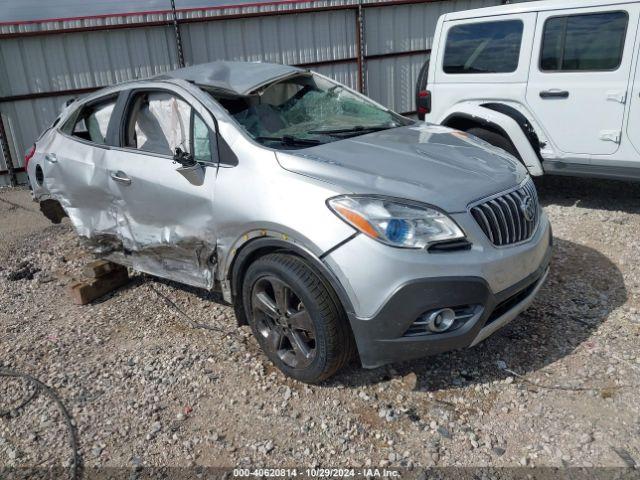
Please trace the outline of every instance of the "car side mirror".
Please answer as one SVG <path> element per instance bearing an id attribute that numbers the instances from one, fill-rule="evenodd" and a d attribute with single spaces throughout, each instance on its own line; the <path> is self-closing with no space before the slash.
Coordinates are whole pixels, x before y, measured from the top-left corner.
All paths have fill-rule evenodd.
<path id="1" fill-rule="evenodd" d="M 174 153 L 173 160 L 178 163 L 183 167 L 188 167 L 197 164 L 194 158 L 190 153 L 183 151 L 180 147 L 176 147 Z"/>
<path id="2" fill-rule="evenodd" d="M 195 160 L 191 154 L 183 151 L 177 146 L 173 159 L 173 160 L 181 165 L 175 170 L 179 173 L 188 181 L 193 185 L 198 186 L 202 185 L 204 183 L 205 171 L 203 167 L 198 163 Z"/>

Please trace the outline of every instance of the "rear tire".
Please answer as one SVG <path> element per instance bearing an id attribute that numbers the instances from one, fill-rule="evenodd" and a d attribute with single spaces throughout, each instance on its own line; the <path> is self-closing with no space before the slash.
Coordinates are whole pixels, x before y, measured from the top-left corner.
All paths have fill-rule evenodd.
<path id="1" fill-rule="evenodd" d="M 496 147 L 501 148 L 522 162 L 522 160 L 517 150 L 511 141 L 500 134 L 493 131 L 478 127 L 467 129 L 467 133 L 468 133 L 477 137 Z"/>
<path id="2" fill-rule="evenodd" d="M 263 351 L 275 366 L 288 376 L 306 383 L 317 383 L 329 378 L 348 363 L 355 354 L 355 344 L 346 318 L 340 305 L 323 280 L 300 257 L 282 253 L 273 253 L 260 258 L 250 265 L 244 277 L 242 289 L 242 300 L 248 322 Z"/>

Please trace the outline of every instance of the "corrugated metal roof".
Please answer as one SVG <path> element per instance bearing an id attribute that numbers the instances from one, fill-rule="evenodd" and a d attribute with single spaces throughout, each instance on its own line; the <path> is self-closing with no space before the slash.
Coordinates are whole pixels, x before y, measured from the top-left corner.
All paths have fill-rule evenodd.
<path id="1" fill-rule="evenodd" d="M 146 27 L 133 29 L 76 33 L 61 35 L 5 39 L 0 42 L 0 63 L 12 68 L 0 68 L 0 97 L 102 86 L 133 79 L 154 76 L 179 67 L 177 57 L 173 30 L 169 27 Z"/>
<path id="2" fill-rule="evenodd" d="M 287 17 L 275 16 L 228 20 L 221 22 L 197 23 L 181 25 L 181 32 L 185 53 L 186 64 L 197 64 L 221 59 L 245 61 L 261 61 L 295 65 L 352 58 L 356 56 L 355 17 L 354 11 L 339 10 L 296 15 Z"/>
<path id="3" fill-rule="evenodd" d="M 400 113 L 414 111 L 415 107 L 414 95 L 418 74 L 426 59 L 426 54 L 417 54 L 409 56 L 386 58 L 368 61 L 366 80 L 368 96 Z"/>

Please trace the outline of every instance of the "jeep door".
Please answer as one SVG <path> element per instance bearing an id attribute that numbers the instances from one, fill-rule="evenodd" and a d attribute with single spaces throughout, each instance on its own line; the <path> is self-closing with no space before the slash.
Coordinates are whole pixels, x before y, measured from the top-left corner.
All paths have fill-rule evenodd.
<path id="1" fill-rule="evenodd" d="M 111 149 L 108 160 L 109 180 L 119 199 L 118 210 L 118 232 L 130 264 L 137 270 L 196 286 L 207 288 L 213 288 L 213 261 L 216 248 L 216 234 L 213 218 L 214 189 L 217 172 L 217 151 L 214 120 L 208 111 L 186 92 L 168 87 L 133 89 L 122 94 L 119 103 L 122 109 L 118 148 Z M 183 169 L 173 160 L 177 148 L 196 159 L 197 164 L 190 169 Z"/>
<path id="2" fill-rule="evenodd" d="M 535 39 L 526 96 L 528 104 L 559 157 L 582 155 L 586 164 L 590 156 L 611 155 L 617 151 L 620 143 L 626 102 L 628 98 L 628 85 L 638 21 L 636 8 L 629 8 L 626 4 L 606 7 L 568 9 L 541 12 L 538 16 Z"/>
<path id="3" fill-rule="evenodd" d="M 636 155 L 629 159 L 639 163 L 640 165 L 640 48 L 636 47 L 635 72 L 632 76 L 632 84 L 630 88 L 630 96 L 629 101 L 630 105 L 627 129 L 627 134 L 636 152 Z M 640 37 L 636 42 L 640 44 Z M 636 8 L 640 8 L 638 5 Z"/>

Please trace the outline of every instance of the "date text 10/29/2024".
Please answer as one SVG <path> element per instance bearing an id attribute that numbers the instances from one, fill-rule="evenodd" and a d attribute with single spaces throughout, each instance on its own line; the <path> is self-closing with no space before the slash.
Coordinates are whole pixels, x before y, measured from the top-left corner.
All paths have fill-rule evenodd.
<path id="1" fill-rule="evenodd" d="M 365 479 L 382 478 L 400 478 L 400 470 L 380 468 L 363 468 L 359 469 L 349 468 L 344 469 L 338 468 L 305 468 L 301 469 L 293 468 L 239 468 L 233 470 L 233 477 L 239 478 L 246 477 L 264 477 L 287 478 L 361 478 Z"/>

